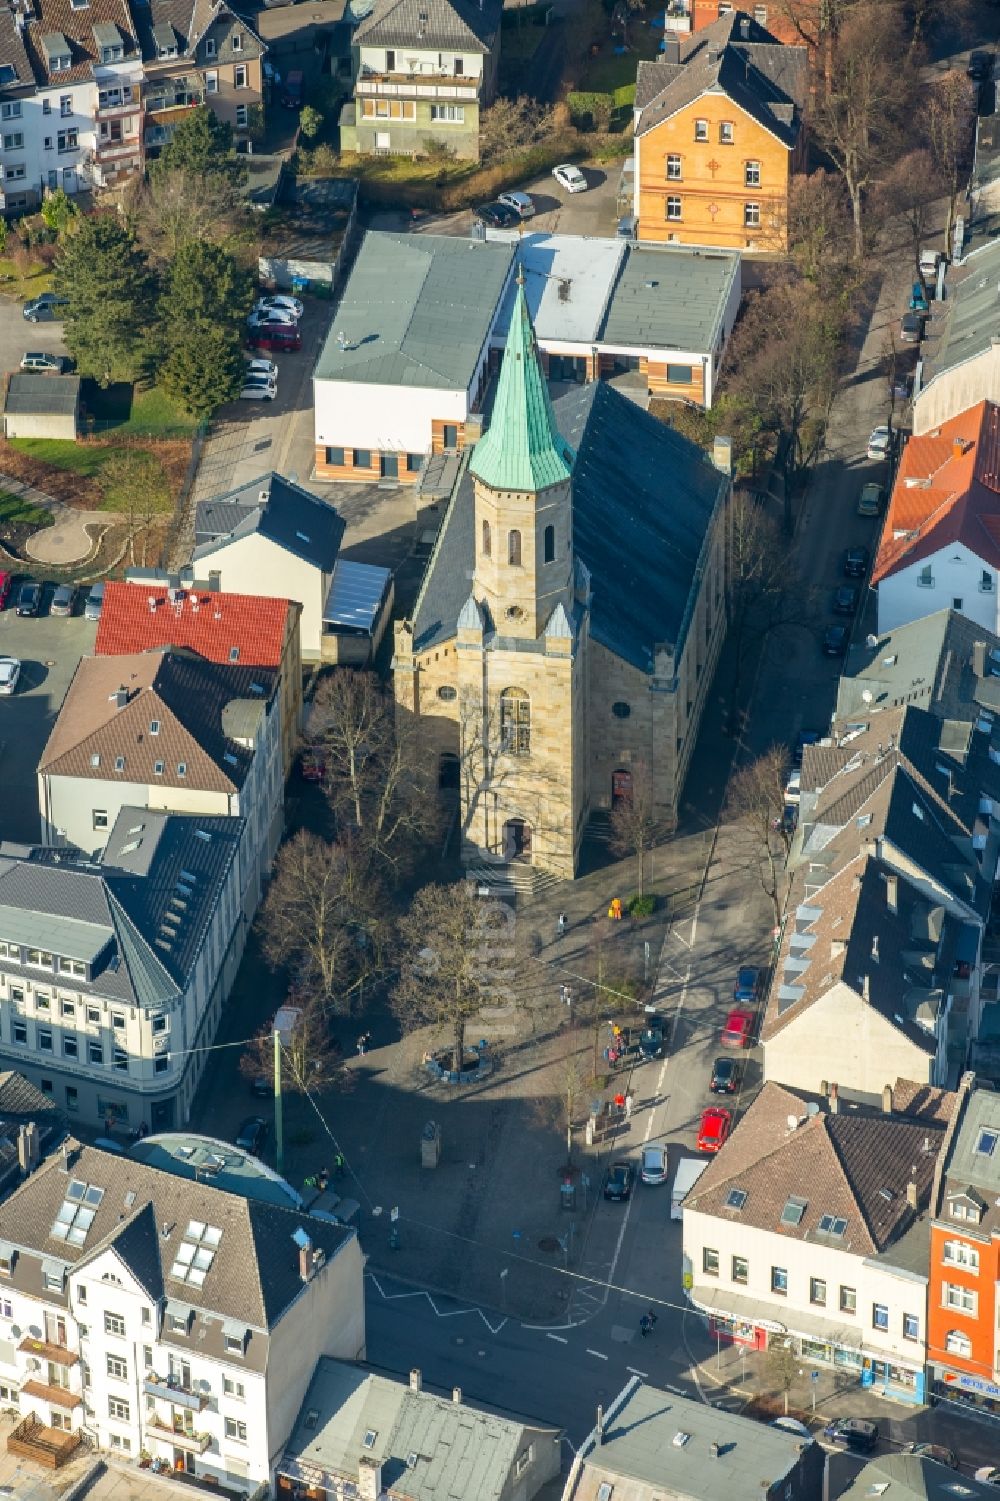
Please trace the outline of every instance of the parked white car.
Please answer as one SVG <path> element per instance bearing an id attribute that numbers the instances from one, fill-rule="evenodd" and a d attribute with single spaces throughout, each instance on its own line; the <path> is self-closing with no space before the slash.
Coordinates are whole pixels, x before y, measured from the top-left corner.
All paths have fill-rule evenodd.
<path id="1" fill-rule="evenodd" d="M 247 382 L 240 391 L 240 399 L 247 400 L 273 400 L 276 395 L 276 386 L 266 381 Z"/>
<path id="2" fill-rule="evenodd" d="M 885 460 L 889 455 L 892 440 L 890 428 L 886 425 L 879 425 L 870 434 L 867 447 L 867 459 L 872 460 Z"/>
<path id="3" fill-rule="evenodd" d="M 247 322 L 250 329 L 259 329 L 271 327 L 284 327 L 293 328 L 297 326 L 297 320 L 294 314 L 288 310 L 277 308 L 255 308 L 248 317 Z"/>
<path id="4" fill-rule="evenodd" d="M 21 667 L 20 661 L 14 657 L 4 656 L 0 658 L 0 695 L 12 695 L 15 691 L 19 678 Z"/>
<path id="5" fill-rule="evenodd" d="M 514 210 L 522 220 L 532 217 L 535 213 L 535 205 L 529 194 L 515 190 L 499 193 L 496 201 Z"/>
<path id="6" fill-rule="evenodd" d="M 304 310 L 304 305 L 299 299 L 285 294 L 268 294 L 257 299 L 255 303 L 255 310 L 275 309 L 288 312 L 297 320 L 303 316 Z"/>
<path id="7" fill-rule="evenodd" d="M 251 358 L 246 363 L 246 376 L 251 377 L 262 377 L 272 382 L 276 383 L 278 375 L 278 368 L 277 364 L 265 358 Z"/>
<path id="8" fill-rule="evenodd" d="M 579 168 L 571 164 L 560 164 L 553 169 L 553 176 L 559 184 L 572 194 L 587 191 L 588 185 L 586 178 Z"/>

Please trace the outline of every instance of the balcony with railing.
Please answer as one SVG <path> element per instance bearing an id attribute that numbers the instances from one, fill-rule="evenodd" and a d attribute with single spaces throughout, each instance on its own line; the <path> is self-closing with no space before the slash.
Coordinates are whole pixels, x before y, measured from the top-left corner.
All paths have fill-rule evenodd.
<path id="1" fill-rule="evenodd" d="M 207 1394 L 196 1391 L 177 1377 L 171 1375 L 163 1376 L 148 1374 L 144 1382 L 144 1393 L 169 1402 L 175 1406 L 193 1411 L 201 1411 L 207 1404 L 209 1399 Z"/>
<path id="2" fill-rule="evenodd" d="M 141 139 L 137 136 L 132 136 L 124 139 L 98 139 L 93 150 L 93 158 L 100 164 L 110 163 L 122 158 L 141 156 Z"/>
<path id="3" fill-rule="evenodd" d="M 206 92 L 199 78 L 189 79 L 173 79 L 166 83 L 151 86 L 143 100 L 143 106 L 146 114 L 158 114 L 177 109 L 184 109 L 196 107 L 206 102 Z"/>
<path id="4" fill-rule="evenodd" d="M 146 1428 L 150 1437 L 172 1443 L 177 1448 L 200 1456 L 211 1446 L 212 1436 L 209 1432 L 189 1432 L 157 1416 L 147 1416 Z"/>
<path id="5" fill-rule="evenodd" d="M 39 1399 L 53 1406 L 72 1409 L 82 1404 L 82 1395 L 63 1386 L 37 1379 L 31 1379 L 21 1386 L 21 1395 Z"/>
<path id="6" fill-rule="evenodd" d="M 380 73 L 366 68 L 358 77 L 355 87 L 355 94 L 384 97 L 466 100 L 477 100 L 481 79 L 474 77 L 467 78 L 445 73 L 438 74 L 419 72 L 404 74 Z"/>
<path id="7" fill-rule="evenodd" d="M 99 93 L 96 114 L 97 120 L 108 120 L 125 117 L 139 113 L 142 107 L 138 90 L 128 90 L 123 93 L 114 93 L 107 95 L 103 101 Z"/>

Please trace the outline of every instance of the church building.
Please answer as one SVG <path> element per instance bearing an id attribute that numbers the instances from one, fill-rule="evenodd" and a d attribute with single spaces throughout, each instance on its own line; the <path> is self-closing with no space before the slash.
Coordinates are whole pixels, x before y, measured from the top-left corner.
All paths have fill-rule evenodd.
<path id="1" fill-rule="evenodd" d="M 428 757 L 437 762 L 439 786 L 458 790 L 463 856 L 469 864 L 528 862 L 560 878 L 574 878 L 587 818 L 633 796 L 651 800 L 665 829 L 675 825 L 683 784 L 726 625 L 726 532 L 731 481 L 727 462 L 717 468 L 692 444 L 607 384 L 575 387 L 552 404 L 522 288 L 519 284 L 488 428 L 462 462 L 411 618 L 396 624 L 393 669 L 397 714 L 412 720 Z"/>

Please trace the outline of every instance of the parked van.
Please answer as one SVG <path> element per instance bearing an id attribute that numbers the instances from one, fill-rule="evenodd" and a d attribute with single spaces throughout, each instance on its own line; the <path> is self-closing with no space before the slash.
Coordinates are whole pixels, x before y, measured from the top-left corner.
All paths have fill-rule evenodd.
<path id="1" fill-rule="evenodd" d="M 707 1160 L 689 1157 L 680 1159 L 671 1188 L 671 1205 L 670 1209 L 671 1219 L 682 1220 L 682 1206 L 685 1198 L 709 1164 Z"/>
<path id="2" fill-rule="evenodd" d="M 289 73 L 282 87 L 280 103 L 283 107 L 292 110 L 300 110 L 303 102 L 303 71 L 296 70 Z"/>

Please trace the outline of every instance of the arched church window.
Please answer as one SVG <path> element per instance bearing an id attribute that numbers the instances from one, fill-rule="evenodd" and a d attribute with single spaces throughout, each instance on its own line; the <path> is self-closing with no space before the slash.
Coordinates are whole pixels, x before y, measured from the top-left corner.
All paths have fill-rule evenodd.
<path id="1" fill-rule="evenodd" d="M 501 747 L 504 752 L 514 755 L 527 755 L 530 751 L 530 700 L 528 694 L 520 688 L 507 688 L 500 695 L 500 725 Z"/>
<path id="2" fill-rule="evenodd" d="M 487 558 L 491 557 L 491 532 L 489 520 L 483 520 L 482 525 L 482 555 Z"/>
<path id="3" fill-rule="evenodd" d="M 518 566 L 521 564 L 521 534 L 519 530 L 511 530 L 508 534 L 508 564 Z"/>
<path id="4" fill-rule="evenodd" d="M 555 557 L 555 529 L 553 525 L 547 525 L 544 531 L 544 548 L 543 555 L 545 563 L 551 563 Z"/>

